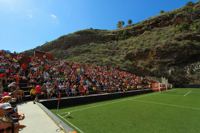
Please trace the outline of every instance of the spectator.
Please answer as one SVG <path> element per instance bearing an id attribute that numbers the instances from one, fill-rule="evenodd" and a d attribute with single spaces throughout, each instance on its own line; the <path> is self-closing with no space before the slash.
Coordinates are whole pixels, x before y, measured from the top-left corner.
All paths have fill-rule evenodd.
<path id="1" fill-rule="evenodd" d="M 35 90 L 35 96 L 34 105 L 36 101 L 37 103 L 39 101 L 39 97 L 41 93 L 41 86 L 40 85 L 36 85 Z"/>
<path id="2" fill-rule="evenodd" d="M 24 114 L 20 114 L 16 112 L 16 109 L 12 108 L 11 104 L 9 103 L 0 103 L 0 121 L 3 121 L 1 122 L 0 123 L 0 129 L 7 129 L 5 128 L 9 129 L 10 133 L 12 130 L 16 133 L 18 133 L 19 129 L 26 127 L 24 125 L 20 125 L 19 122 L 19 120 L 23 120 L 25 118 Z"/>

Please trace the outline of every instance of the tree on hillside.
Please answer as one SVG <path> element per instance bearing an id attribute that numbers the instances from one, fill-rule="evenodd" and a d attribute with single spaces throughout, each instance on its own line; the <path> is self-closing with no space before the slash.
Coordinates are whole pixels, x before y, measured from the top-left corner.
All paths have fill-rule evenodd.
<path id="1" fill-rule="evenodd" d="M 165 13 L 165 11 L 163 10 L 161 10 L 160 13 L 161 14 Z"/>
<path id="2" fill-rule="evenodd" d="M 193 6 L 194 4 L 194 2 L 190 1 L 185 5 L 188 6 Z"/>
<path id="3" fill-rule="evenodd" d="M 128 26 L 132 25 L 132 20 L 130 18 L 128 21 Z"/>
<path id="4" fill-rule="evenodd" d="M 125 25 L 124 21 L 118 21 L 117 28 L 121 29 L 122 27 L 123 29 L 124 23 Z"/>

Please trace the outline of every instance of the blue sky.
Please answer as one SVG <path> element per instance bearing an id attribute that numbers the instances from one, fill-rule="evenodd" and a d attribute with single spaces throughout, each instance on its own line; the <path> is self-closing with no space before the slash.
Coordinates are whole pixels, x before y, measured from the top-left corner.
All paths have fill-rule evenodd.
<path id="1" fill-rule="evenodd" d="M 190 0 L 0 0 L 0 49 L 2 49 L 19 52 L 30 49 L 43 44 L 48 41 L 54 40 L 60 36 L 77 31 L 83 29 L 89 28 L 106 29 L 116 29 L 116 25 L 119 20 L 124 20 L 125 22 L 129 19 L 132 19 L 134 23 L 144 20 L 152 16 L 158 15 L 161 10 L 169 11 L 181 7 L 186 4 Z"/>

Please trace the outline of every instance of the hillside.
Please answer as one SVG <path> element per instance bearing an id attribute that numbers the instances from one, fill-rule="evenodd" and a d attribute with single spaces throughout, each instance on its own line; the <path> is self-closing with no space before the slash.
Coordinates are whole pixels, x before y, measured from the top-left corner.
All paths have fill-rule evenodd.
<path id="1" fill-rule="evenodd" d="M 184 7 L 171 12 L 167 12 L 134 25 L 126 27 L 122 29 L 110 31 L 106 30 L 100 30 L 90 29 L 84 30 L 63 36 L 51 42 L 45 44 L 27 52 L 31 52 L 34 50 L 39 50 L 53 53 L 56 57 L 70 61 L 84 63 L 94 63 L 100 65 L 109 65 L 116 66 L 139 75 L 145 75 L 159 77 L 163 76 L 169 78 L 169 80 L 177 86 L 185 84 L 200 84 L 200 3 L 192 4 L 191 2 Z"/>

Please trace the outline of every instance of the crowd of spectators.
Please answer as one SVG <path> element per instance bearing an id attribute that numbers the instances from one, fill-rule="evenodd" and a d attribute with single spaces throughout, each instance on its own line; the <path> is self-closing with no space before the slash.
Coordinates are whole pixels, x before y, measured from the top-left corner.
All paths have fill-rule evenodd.
<path id="1" fill-rule="evenodd" d="M 49 60 L 45 58 L 45 56 L 40 57 L 36 56 L 31 58 L 25 55 L 21 54 L 17 54 L 9 53 L 5 51 L 1 51 L 0 54 L 0 95 L 8 92 L 12 92 L 13 96 L 19 100 L 23 97 L 23 92 L 20 90 L 25 90 L 25 88 L 29 88 L 31 95 L 34 96 L 38 94 L 42 94 L 46 98 L 57 97 L 60 91 L 62 95 L 68 96 L 85 95 L 97 93 L 105 93 L 120 91 L 124 91 L 141 88 L 141 86 L 148 86 L 150 83 L 146 79 L 116 68 L 105 66 L 99 66 L 88 64 L 81 64 L 69 62 L 58 60 Z"/>

